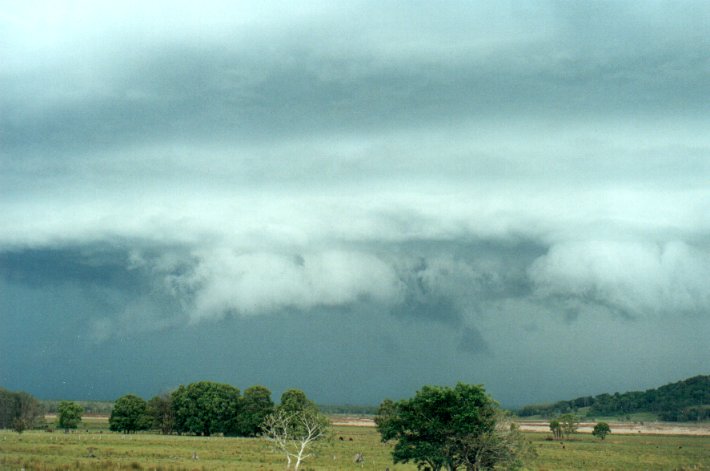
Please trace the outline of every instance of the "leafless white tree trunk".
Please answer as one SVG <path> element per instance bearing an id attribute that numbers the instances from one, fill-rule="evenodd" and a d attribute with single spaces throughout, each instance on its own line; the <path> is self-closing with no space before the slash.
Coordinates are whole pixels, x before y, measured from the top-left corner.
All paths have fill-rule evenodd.
<path id="1" fill-rule="evenodd" d="M 327 419 L 316 411 L 308 410 L 293 412 L 288 412 L 281 410 L 267 416 L 262 426 L 263 436 L 272 443 L 273 447 L 285 455 L 287 462 L 287 470 L 291 470 L 291 463 L 295 460 L 294 471 L 298 470 L 303 460 L 311 457 L 313 453 L 307 453 L 307 449 L 316 441 L 322 439 L 326 436 L 328 423 Z"/>

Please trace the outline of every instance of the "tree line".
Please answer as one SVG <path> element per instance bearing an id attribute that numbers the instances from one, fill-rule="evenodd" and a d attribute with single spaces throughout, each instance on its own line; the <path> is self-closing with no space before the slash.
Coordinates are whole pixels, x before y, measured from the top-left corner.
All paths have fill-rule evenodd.
<path id="1" fill-rule="evenodd" d="M 115 403 L 109 419 L 109 430 L 127 433 L 133 433 L 143 430 L 155 429 L 164 434 L 172 433 L 205 436 L 220 434 L 227 436 L 253 437 L 260 436 L 269 441 L 273 449 L 285 457 L 288 469 L 298 470 L 302 462 L 313 455 L 309 450 L 328 436 L 329 420 L 301 390 L 289 389 L 283 393 L 278 407 L 271 399 L 271 391 L 263 386 L 253 386 L 246 389 L 242 395 L 238 389 L 231 385 L 205 381 L 180 386 L 171 393 L 156 396 L 147 401 L 133 394 L 122 395 Z"/>
<path id="2" fill-rule="evenodd" d="M 644 391 L 633 391 L 624 393 L 604 394 L 593 396 L 580 397 L 569 401 L 559 401 L 553 404 L 529 405 L 524 407 L 518 411 L 518 415 L 522 417 L 537 415 L 545 417 L 554 417 L 561 414 L 577 412 L 579 408 L 588 407 L 586 417 L 607 416 L 620 416 L 640 412 L 650 412 L 658 414 L 659 420 L 670 421 L 697 421 L 710 419 L 710 375 L 700 375 L 685 380 Z"/>
<path id="3" fill-rule="evenodd" d="M 124 395 L 116 400 L 109 419 L 109 430 L 127 433 L 133 433 L 146 430 L 156 430 L 163 434 L 171 434 L 209 436 L 217 434 L 228 436 L 254 437 L 260 434 L 262 425 L 266 417 L 278 410 L 294 411 L 309 408 L 317 409 L 315 405 L 300 389 L 289 389 L 283 393 L 278 408 L 271 399 L 271 392 L 268 388 L 258 385 L 247 388 L 242 395 L 239 389 L 231 385 L 206 381 L 201 381 L 186 385 L 181 385 L 174 391 L 156 396 L 147 401 L 133 394 Z"/>

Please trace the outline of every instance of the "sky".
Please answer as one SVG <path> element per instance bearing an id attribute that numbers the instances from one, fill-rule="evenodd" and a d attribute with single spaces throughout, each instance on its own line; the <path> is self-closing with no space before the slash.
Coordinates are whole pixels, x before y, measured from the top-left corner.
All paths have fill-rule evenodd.
<path id="1" fill-rule="evenodd" d="M 407 398 L 425 384 L 479 383 L 507 408 L 607 392 L 647 389 L 709 372 L 710 341 L 710 3 L 701 1 L 502 1 L 184 2 L 174 1 L 0 1 L 0 386 L 45 398 L 110 400 L 131 392 L 147 398 L 197 380 L 225 382 L 243 389 L 258 383 L 269 387 L 277 400 L 283 389 L 300 388 L 320 404 L 378 404 L 385 398 Z"/>

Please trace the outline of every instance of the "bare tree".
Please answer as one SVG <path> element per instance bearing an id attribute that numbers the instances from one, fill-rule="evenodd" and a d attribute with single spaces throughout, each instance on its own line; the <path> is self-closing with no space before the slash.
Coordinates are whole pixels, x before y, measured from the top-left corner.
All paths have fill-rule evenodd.
<path id="1" fill-rule="evenodd" d="M 274 448 L 285 455 L 287 462 L 286 470 L 290 470 L 293 462 L 296 461 L 293 470 L 297 471 L 302 461 L 314 455 L 306 451 L 310 446 L 311 450 L 316 441 L 326 439 L 328 428 L 328 419 L 313 408 L 295 411 L 278 410 L 266 417 L 262 425 L 263 437 L 270 441 Z"/>

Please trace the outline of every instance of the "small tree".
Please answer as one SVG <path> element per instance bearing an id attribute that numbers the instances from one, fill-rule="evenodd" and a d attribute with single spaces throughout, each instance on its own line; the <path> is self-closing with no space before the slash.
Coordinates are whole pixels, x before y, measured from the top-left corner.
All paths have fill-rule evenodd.
<path id="1" fill-rule="evenodd" d="M 109 426 L 110 430 L 126 433 L 134 433 L 137 431 L 150 429 L 151 419 L 147 412 L 147 405 L 146 401 L 135 395 L 129 394 L 123 396 L 116 401 L 109 420 Z"/>
<path id="2" fill-rule="evenodd" d="M 463 443 L 469 447 L 462 455 L 461 462 L 467 470 L 501 469 L 512 470 L 523 469 L 524 460 L 533 458 L 537 456 L 535 449 L 529 446 L 516 424 L 511 421 L 509 415 L 499 411 L 497 418 L 495 428 L 474 440 L 469 440 Z"/>
<path id="3" fill-rule="evenodd" d="M 81 416 L 83 412 L 83 408 L 77 403 L 69 401 L 61 401 L 58 407 L 58 427 L 63 428 L 67 433 L 69 429 L 76 429 L 81 421 Z"/>
<path id="4" fill-rule="evenodd" d="M 562 435 L 562 427 L 559 421 L 555 419 L 555 420 L 550 421 L 549 427 L 553 434 L 554 439 L 561 439 Z"/>
<path id="5" fill-rule="evenodd" d="M 15 418 L 13 421 L 12 425 L 12 429 L 19 434 L 20 434 L 27 428 L 26 424 L 24 420 L 20 418 Z"/>
<path id="6" fill-rule="evenodd" d="M 592 435 L 596 436 L 602 440 L 604 440 L 606 435 L 612 432 L 609 426 L 606 422 L 600 422 L 595 425 L 595 426 L 592 432 Z"/>
<path id="7" fill-rule="evenodd" d="M 270 441 L 275 449 L 285 455 L 287 462 L 286 470 L 290 470 L 295 459 L 294 471 L 298 470 L 302 461 L 312 456 L 307 450 L 327 436 L 329 423 L 328 419 L 314 408 L 307 408 L 299 411 L 289 411 L 280 409 L 267 416 L 262 425 L 263 437 Z"/>
<path id="8" fill-rule="evenodd" d="M 579 423 L 579 419 L 576 415 L 572 414 L 562 414 L 558 419 L 561 426 L 562 430 L 568 439 L 571 434 L 576 433 Z"/>

